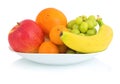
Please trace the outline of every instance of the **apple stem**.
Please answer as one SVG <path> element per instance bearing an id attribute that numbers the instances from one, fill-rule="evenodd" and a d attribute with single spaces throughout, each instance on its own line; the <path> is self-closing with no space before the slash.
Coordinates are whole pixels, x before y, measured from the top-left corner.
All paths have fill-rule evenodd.
<path id="1" fill-rule="evenodd" d="M 17 25 L 20 25 L 20 22 L 17 22 Z"/>

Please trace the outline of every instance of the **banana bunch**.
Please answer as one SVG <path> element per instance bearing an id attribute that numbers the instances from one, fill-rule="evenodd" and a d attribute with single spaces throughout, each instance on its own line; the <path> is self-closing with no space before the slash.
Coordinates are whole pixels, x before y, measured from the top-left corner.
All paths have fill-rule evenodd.
<path id="1" fill-rule="evenodd" d="M 103 23 L 102 19 L 100 18 L 98 18 L 97 21 L 99 25 L 99 29 L 97 33 L 94 35 L 89 35 L 91 36 L 87 35 L 79 35 L 72 32 L 64 31 L 63 31 L 61 35 L 61 39 L 68 48 L 69 46 L 69 48 L 79 52 L 86 53 L 93 53 L 102 51 L 106 49 L 107 49 L 107 48 L 112 40 L 113 36 L 113 31 L 111 27 Z"/>

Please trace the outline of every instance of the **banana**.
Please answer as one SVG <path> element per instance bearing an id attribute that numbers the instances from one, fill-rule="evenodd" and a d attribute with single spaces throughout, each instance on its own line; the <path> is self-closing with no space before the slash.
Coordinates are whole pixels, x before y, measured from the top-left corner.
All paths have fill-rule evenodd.
<path id="1" fill-rule="evenodd" d="M 73 33 L 67 31 L 63 31 L 61 35 L 61 39 L 65 45 L 74 50 L 79 52 L 86 53 L 90 53 L 99 52 L 105 50 L 109 45 L 112 40 L 113 36 L 113 32 L 112 28 L 107 25 L 100 22 L 99 23 L 100 27 L 97 34 L 92 36 L 83 36 L 77 35 Z"/>

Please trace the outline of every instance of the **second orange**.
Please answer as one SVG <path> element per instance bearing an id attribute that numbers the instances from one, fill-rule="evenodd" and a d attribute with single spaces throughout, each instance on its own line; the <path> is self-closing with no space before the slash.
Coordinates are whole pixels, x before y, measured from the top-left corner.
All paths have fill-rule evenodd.
<path id="1" fill-rule="evenodd" d="M 57 45 L 64 45 L 64 44 L 60 38 L 60 33 L 63 31 L 68 31 L 68 29 L 63 25 L 56 25 L 58 26 L 54 26 L 51 30 L 49 34 L 49 37 L 52 42 Z"/>

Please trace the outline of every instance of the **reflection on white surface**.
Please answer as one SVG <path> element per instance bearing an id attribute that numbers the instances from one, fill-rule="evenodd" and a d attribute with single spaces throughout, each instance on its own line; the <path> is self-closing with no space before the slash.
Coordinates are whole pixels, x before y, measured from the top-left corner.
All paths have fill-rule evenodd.
<path id="1" fill-rule="evenodd" d="M 16 67 L 20 69 L 24 69 L 25 71 L 25 69 L 30 70 L 39 70 L 37 71 L 42 70 L 48 70 L 49 72 L 49 68 L 51 71 L 51 69 L 55 71 L 60 71 L 58 70 L 62 71 L 60 70 L 67 70 L 65 69 L 69 70 L 67 69 L 71 70 L 75 70 L 76 72 L 76 70 L 81 71 L 105 71 L 109 72 L 112 71 L 112 68 L 108 65 L 100 61 L 99 59 L 95 58 L 94 58 L 90 60 L 85 61 L 80 63 L 68 65 L 50 65 L 37 63 L 27 60 L 23 58 L 21 59 L 20 59 L 14 62 L 13 65 L 15 67 Z"/>
<path id="2" fill-rule="evenodd" d="M 29 60 L 39 63 L 45 64 L 58 65 L 63 65 L 72 64 L 79 63 L 84 61 L 89 60 L 96 56 L 97 55 L 101 54 L 102 53 L 104 52 L 95 53 L 85 54 L 39 54 L 35 53 L 37 54 L 30 53 L 26 53 L 14 52 L 17 54 L 20 56 L 21 56 L 26 59 Z"/>

